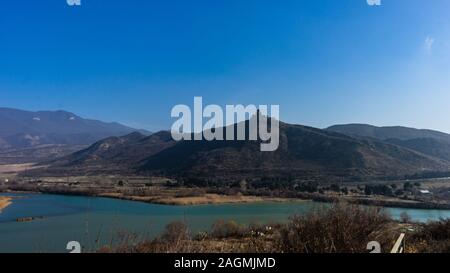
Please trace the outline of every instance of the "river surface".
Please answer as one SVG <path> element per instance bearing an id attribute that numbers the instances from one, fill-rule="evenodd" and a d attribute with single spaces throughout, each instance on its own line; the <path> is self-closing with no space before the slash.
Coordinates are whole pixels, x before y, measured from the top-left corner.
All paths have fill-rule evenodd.
<path id="1" fill-rule="evenodd" d="M 142 238 L 151 238 L 160 234 L 166 224 L 179 220 L 185 221 L 193 232 L 209 230 L 212 224 L 219 219 L 236 221 L 243 224 L 256 223 L 265 223 L 286 221 L 289 216 L 295 214 L 303 214 L 314 208 L 328 205 L 311 201 L 301 202 L 276 202 L 237 204 L 184 206 L 172 206 L 160 205 L 106 198 L 71 196 L 40 194 L 8 194 L 21 197 L 13 199 L 13 204 L 0 213 L 0 252 L 67 252 L 66 247 L 68 241 L 79 241 L 86 251 L 91 251 L 107 244 L 117 244 L 121 234 L 135 234 Z M 436 210 L 404 209 L 388 208 L 387 210 L 394 218 L 398 218 L 403 211 L 407 212 L 413 220 L 420 221 L 437 220 L 441 218 L 450 218 L 450 211 Z M 27 222 L 17 222 L 16 218 L 35 217 L 35 221 Z"/>

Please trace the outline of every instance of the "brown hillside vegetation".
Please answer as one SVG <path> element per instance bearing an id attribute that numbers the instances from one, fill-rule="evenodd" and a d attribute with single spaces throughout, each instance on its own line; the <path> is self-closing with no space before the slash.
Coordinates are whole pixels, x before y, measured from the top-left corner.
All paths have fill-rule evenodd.
<path id="1" fill-rule="evenodd" d="M 213 183 L 249 179 L 278 178 L 286 180 L 331 181 L 363 181 L 390 178 L 402 178 L 423 173 L 438 173 L 450 170 L 450 162 L 379 140 L 354 138 L 343 134 L 305 126 L 280 123 L 280 146 L 275 152 L 260 152 L 260 141 L 186 141 L 174 142 L 169 132 L 160 132 L 147 137 L 136 133 L 127 136 L 109 138 L 98 142 L 86 149 L 50 163 L 48 167 L 27 173 L 31 176 L 64 176 L 68 174 L 110 174 L 147 175 L 189 178 L 193 177 L 201 183 Z"/>

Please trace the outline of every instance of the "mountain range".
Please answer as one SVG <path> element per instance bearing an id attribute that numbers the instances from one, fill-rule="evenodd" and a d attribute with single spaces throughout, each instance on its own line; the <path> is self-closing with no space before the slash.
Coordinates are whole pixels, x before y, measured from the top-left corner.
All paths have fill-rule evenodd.
<path id="1" fill-rule="evenodd" d="M 38 158 L 49 158 L 46 156 L 53 152 L 56 155 L 61 155 L 76 151 L 102 139 L 112 136 L 121 136 L 135 131 L 139 131 L 144 134 L 149 134 L 149 132 L 128 127 L 118 123 L 107 123 L 96 120 L 86 119 L 69 112 L 63 111 L 42 111 L 34 112 L 8 108 L 0 108 L 0 159 L 9 160 L 32 160 Z M 23 155 L 22 157 L 18 156 L 14 156 L 18 154 Z"/>
<path id="2" fill-rule="evenodd" d="M 327 128 L 327 130 L 344 134 L 358 138 L 366 138 L 375 139 L 400 146 L 409 149 L 443 160 L 450 161 L 450 135 L 448 134 L 437 131 L 396 126 L 394 127 L 379 127 L 363 124 L 349 124 L 347 125 L 337 125 Z"/>
<path id="3" fill-rule="evenodd" d="M 422 139 L 439 143 L 445 143 L 445 134 L 437 132 L 427 133 L 413 129 L 397 129 L 383 133 L 367 133 L 369 127 L 378 132 L 372 127 L 348 125 L 320 129 L 280 122 L 280 147 L 274 152 L 260 152 L 260 141 L 173 141 L 169 132 L 164 131 L 148 136 L 137 133 L 130 134 L 120 137 L 113 137 L 102 140 L 83 150 L 54 161 L 49 162 L 37 172 L 48 175 L 68 174 L 96 174 L 100 173 L 117 174 L 137 174 L 160 175 L 176 177 L 190 177 L 206 181 L 220 181 L 261 178 L 278 179 L 298 179 L 310 181 L 337 181 L 341 179 L 356 181 L 375 179 L 398 178 L 425 173 L 438 173 L 450 171 L 450 163 L 443 152 L 439 157 L 434 149 L 429 150 L 422 143 L 416 147 L 412 142 Z"/>

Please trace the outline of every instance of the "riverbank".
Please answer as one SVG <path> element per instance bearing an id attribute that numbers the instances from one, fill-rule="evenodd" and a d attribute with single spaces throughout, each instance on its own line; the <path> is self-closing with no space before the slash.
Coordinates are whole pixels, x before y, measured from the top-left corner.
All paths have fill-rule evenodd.
<path id="1" fill-rule="evenodd" d="M 135 252 L 158 252 L 181 252 L 188 250 L 202 252 L 244 252 L 267 251 L 280 252 L 299 251 L 291 248 L 306 240 L 325 240 L 324 245 L 334 235 L 329 233 L 334 232 L 337 225 L 341 225 L 340 231 L 335 235 L 339 238 L 344 238 L 346 242 L 350 235 L 364 240 L 364 244 L 357 242 L 351 243 L 350 248 L 355 251 L 354 246 L 360 246 L 363 252 L 368 241 L 390 240 L 382 244 L 388 252 L 400 234 L 419 228 L 429 220 L 437 221 L 441 218 L 450 218 L 450 213 L 414 211 L 408 209 L 406 217 L 401 217 L 400 210 L 386 210 L 374 207 L 356 206 L 343 203 L 330 205 L 312 202 L 253 203 L 234 205 L 210 205 L 185 207 L 181 206 L 164 206 L 138 202 L 121 201 L 117 198 L 88 198 L 81 196 L 71 196 L 38 194 L 13 196 L 14 208 L 1 215 L 0 240 L 5 243 L 0 246 L 0 251 L 33 251 L 37 243 L 46 246 L 38 251 L 52 252 L 65 251 L 65 244 L 74 238 L 84 238 L 85 234 L 99 234 L 95 237 L 81 242 L 87 251 L 94 251 L 105 246 L 111 246 L 113 252 L 123 243 L 129 243 L 128 247 L 138 247 Z M 365 228 L 381 217 L 389 217 L 389 227 L 370 231 Z M 182 235 L 189 232 L 189 236 L 178 244 L 172 242 L 173 235 Z M 307 230 L 298 230 L 299 240 L 291 243 L 294 227 Z M 336 248 L 329 251 L 347 251 L 346 247 L 336 243 Z M 180 223 L 187 226 L 187 231 L 179 230 Z M 300 217 L 309 222 L 291 222 Z M 327 213 L 328 209 L 338 207 L 343 208 Z M 387 231 L 394 232 L 393 237 L 385 236 Z M 318 214 L 323 215 L 321 222 L 316 222 Z M 371 211 L 375 213 L 364 216 L 363 211 Z M 164 226 L 169 226 L 169 234 L 165 234 Z M 26 202 L 22 202 L 17 198 L 26 198 Z M 321 248 L 313 251 L 328 251 Z M 186 250 L 176 246 L 187 246 Z M 409 236 L 407 242 L 413 242 Z M 444 225 L 443 231 L 448 230 Z M 283 234 L 288 237 L 280 238 Z M 45 229 L 40 228 L 44 224 Z M 368 232 L 363 234 L 357 232 Z"/>
<path id="2" fill-rule="evenodd" d="M 33 193 L 52 194 L 82 196 L 101 197 L 132 201 L 163 205 L 180 206 L 186 206 L 216 204 L 216 205 L 225 204 L 241 204 L 252 203 L 275 202 L 301 202 L 312 201 L 324 203 L 334 203 L 343 202 L 351 204 L 391 208 L 417 209 L 434 210 L 450 210 L 450 204 L 428 202 L 424 202 L 413 200 L 406 200 L 395 198 L 391 198 L 380 196 L 342 196 L 304 193 L 292 194 L 275 193 L 273 196 L 262 195 L 253 192 L 249 192 L 245 195 L 240 193 L 231 195 L 215 193 L 203 193 L 199 188 L 197 193 L 193 194 L 179 189 L 175 191 L 165 189 L 158 193 L 153 193 L 149 195 L 136 195 L 118 192 L 98 192 L 70 190 L 50 190 L 40 189 L 42 190 L 22 191 L 11 191 L 15 193 Z"/>
<path id="3" fill-rule="evenodd" d="M 228 185 L 197 187 L 179 184 L 174 180 L 167 178 L 157 177 L 84 176 L 83 177 L 44 177 L 33 180 L 18 177 L 9 183 L 3 183 L 3 190 L 0 184 L 0 191 L 29 192 L 35 192 L 53 194 L 104 197 L 143 202 L 156 204 L 186 206 L 192 205 L 223 204 L 264 202 L 286 202 L 310 200 L 319 202 L 334 203 L 343 201 L 347 203 L 382 207 L 441 210 L 450 210 L 450 201 L 441 192 L 445 193 L 448 189 L 444 187 L 439 192 L 434 184 L 423 183 L 412 190 L 405 191 L 402 185 L 381 185 L 391 190 L 386 193 L 372 193 L 366 194 L 365 185 L 356 183 L 340 186 L 326 184 L 307 187 L 309 184 L 303 186 L 270 188 L 266 186 L 252 187 L 245 185 Z M 428 196 L 417 194 L 422 187 L 434 191 Z M 370 188 L 379 189 L 369 183 Z"/>
<path id="4" fill-rule="evenodd" d="M 416 209 L 433 210 L 450 210 L 450 204 L 446 203 L 430 202 L 426 202 L 414 200 L 408 200 L 396 198 L 392 198 L 383 196 L 342 196 L 342 197 L 322 195 L 316 195 L 310 197 L 311 200 L 319 202 L 333 203 L 337 202 L 344 201 L 351 204 L 392 208 Z"/>
<path id="5" fill-rule="evenodd" d="M 398 253 L 393 251 L 399 238 L 403 238 L 403 253 L 448 253 L 450 242 L 450 221 L 442 219 L 425 223 L 407 222 L 398 222 L 379 209 L 345 204 L 335 204 L 320 211 L 311 211 L 303 215 L 292 216 L 287 222 L 255 225 L 242 225 L 234 221 L 218 221 L 208 230 L 197 234 L 193 234 L 190 227 L 183 221 L 169 223 L 161 234 L 156 238 L 115 245 L 105 245 L 96 251 L 102 253 L 285 253 L 307 254 L 314 253 L 369 253 L 367 246 L 370 241 L 379 242 L 379 253 Z"/>
<path id="6" fill-rule="evenodd" d="M 445 231 L 449 228 L 450 221 L 441 220 L 427 223 L 401 222 L 395 220 L 378 208 L 343 204 L 334 204 L 319 211 L 313 210 L 301 215 L 289 217 L 288 221 L 246 225 L 241 224 L 232 220 L 218 220 L 208 229 L 196 234 L 186 221 L 175 221 L 168 224 L 159 236 L 152 239 L 146 239 L 112 245 L 105 245 L 96 250 L 101 253 L 269 253 L 368 253 L 367 242 L 375 241 L 380 243 L 380 252 L 385 253 L 390 253 L 401 234 L 405 237 L 404 252 L 409 253 L 448 253 L 447 247 L 450 239 Z M 431 237 L 422 238 L 431 233 Z"/>
<path id="7" fill-rule="evenodd" d="M 201 188 L 196 189 L 180 188 L 175 189 L 161 188 L 144 193 L 137 194 L 130 192 L 119 192 L 88 189 L 72 188 L 60 188 L 56 189 L 51 187 L 49 188 L 32 188 L 16 190 L 9 190 L 9 192 L 18 193 L 36 193 L 65 195 L 82 196 L 101 197 L 140 202 L 163 205 L 182 206 L 217 204 L 240 204 L 251 203 L 274 202 L 298 202 L 313 201 L 325 203 L 332 203 L 345 202 L 351 204 L 381 207 L 392 208 L 417 209 L 434 210 L 450 210 L 450 204 L 446 203 L 425 202 L 381 196 L 344 196 L 324 194 L 310 193 L 273 192 L 271 196 L 262 194 L 260 192 L 248 191 L 244 194 L 240 193 L 232 194 L 222 194 L 215 191 L 211 192 Z"/>
<path id="8" fill-rule="evenodd" d="M 270 202 L 278 202 L 301 201 L 306 201 L 300 199 L 280 198 L 260 196 L 250 196 L 237 194 L 237 195 L 204 194 L 203 195 L 195 196 L 178 197 L 176 196 L 167 197 L 157 196 L 128 196 L 118 193 L 106 193 L 97 195 L 100 197 L 116 198 L 118 199 L 134 201 L 145 202 L 149 203 L 165 205 L 186 206 L 195 205 L 218 204 L 234 204 L 247 203 Z"/>
<path id="9" fill-rule="evenodd" d="M 12 198 L 8 197 L 4 197 L 0 196 L 0 213 L 6 208 L 10 205 L 12 204 Z"/>

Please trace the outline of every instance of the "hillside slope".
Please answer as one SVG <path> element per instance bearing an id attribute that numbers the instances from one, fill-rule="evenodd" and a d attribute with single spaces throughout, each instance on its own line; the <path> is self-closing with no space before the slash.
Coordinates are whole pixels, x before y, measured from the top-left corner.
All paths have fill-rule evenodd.
<path id="1" fill-rule="evenodd" d="M 357 139 L 337 133 L 304 126 L 281 123 L 280 128 L 280 146 L 278 150 L 272 153 L 259 151 L 259 141 L 183 141 L 148 158 L 138 170 L 143 171 L 157 171 L 168 174 L 219 179 L 236 179 L 260 177 L 268 177 L 293 178 L 322 181 L 328 179 L 336 180 L 343 178 L 350 180 L 363 180 L 390 177 L 397 177 L 424 172 L 437 172 L 449 170 L 449 163 L 445 161 L 434 158 L 394 145 L 375 140 L 363 139 Z"/>
<path id="2" fill-rule="evenodd" d="M 338 125 L 327 128 L 327 130 L 344 134 L 355 137 L 377 139 L 413 150 L 427 155 L 448 161 L 450 161 L 450 135 L 438 131 L 418 129 L 396 126 L 398 127 L 378 127 L 370 125 L 360 124 L 349 124 L 347 125 Z"/>
<path id="3" fill-rule="evenodd" d="M 396 178 L 426 172 L 440 172 L 450 170 L 450 164 L 446 161 L 379 140 L 355 138 L 342 134 L 310 127 L 280 123 L 280 147 L 274 152 L 260 152 L 260 141 L 187 141 L 173 142 L 169 132 L 160 132 L 148 137 L 136 133 L 122 137 L 109 138 L 98 142 L 86 149 L 53 162 L 45 169 L 45 173 L 75 173 L 79 174 L 96 173 L 149 174 L 177 177 L 181 176 L 212 181 L 220 181 L 261 178 L 296 179 L 311 181 L 333 181 L 343 179 L 354 181 L 383 178 Z"/>

